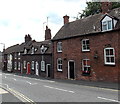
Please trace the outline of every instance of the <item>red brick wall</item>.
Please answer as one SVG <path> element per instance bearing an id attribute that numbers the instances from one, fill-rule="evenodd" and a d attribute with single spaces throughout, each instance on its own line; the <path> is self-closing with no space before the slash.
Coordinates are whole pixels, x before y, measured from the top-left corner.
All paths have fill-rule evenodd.
<path id="1" fill-rule="evenodd" d="M 61 53 L 57 53 L 57 51 L 56 46 L 58 41 L 56 41 L 53 43 L 54 47 L 54 77 L 57 78 L 65 79 L 68 78 L 68 61 L 70 60 L 74 60 L 75 62 L 75 79 L 81 80 L 79 79 L 88 80 L 93 80 L 97 81 L 99 80 L 104 81 L 117 82 L 118 80 L 118 58 L 119 58 L 119 64 L 120 64 L 120 57 L 119 57 L 118 56 L 118 34 L 119 36 L 119 41 L 120 39 L 120 34 L 116 31 L 117 32 L 113 31 L 115 32 L 110 32 L 106 33 L 91 35 L 87 36 L 83 36 L 75 38 L 73 38 L 65 40 L 61 40 L 63 49 L 62 48 L 63 52 Z M 109 43 L 115 50 L 115 60 L 116 64 L 114 66 L 112 65 L 104 65 L 104 49 Z M 88 76 L 82 76 L 82 59 L 87 59 L 85 58 L 90 59 L 91 67 L 91 76 L 87 77 Z M 82 45 L 81 43 L 82 39 L 89 39 L 90 41 L 90 52 L 82 52 Z M 58 72 L 57 69 L 57 58 L 62 58 L 63 60 L 63 72 Z M 98 59 L 95 59 L 94 57 L 96 50 L 98 54 Z M 119 53 L 120 55 L 120 51 L 119 49 Z M 120 44 L 119 45 L 120 47 Z"/>

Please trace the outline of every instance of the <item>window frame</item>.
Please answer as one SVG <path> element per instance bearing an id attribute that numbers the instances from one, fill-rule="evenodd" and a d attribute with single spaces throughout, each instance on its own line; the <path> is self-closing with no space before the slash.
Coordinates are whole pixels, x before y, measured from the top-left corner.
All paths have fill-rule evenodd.
<path id="1" fill-rule="evenodd" d="M 27 65 L 26 61 L 24 61 L 23 64 L 24 69 L 26 69 L 26 65 Z"/>
<path id="2" fill-rule="evenodd" d="M 82 75 L 89 76 L 91 71 L 91 65 L 88 65 L 88 61 L 87 63 L 88 60 L 90 64 L 90 59 L 83 59 L 82 62 Z M 88 70 L 90 71 L 86 71 L 85 73 L 85 66 L 87 69 Z M 86 65 L 84 65 L 84 61 L 86 61 Z M 90 69 L 89 70 L 89 68 L 90 68 Z"/>
<path id="3" fill-rule="evenodd" d="M 34 46 L 33 48 L 32 46 L 31 53 L 32 54 L 34 54 L 35 50 Z"/>
<path id="4" fill-rule="evenodd" d="M 17 70 L 17 62 L 15 60 L 14 65 L 14 70 Z"/>
<path id="5" fill-rule="evenodd" d="M 113 29 L 113 20 L 107 20 L 102 22 L 102 30 L 104 33 L 104 31 L 108 31 Z M 106 24 L 106 30 L 103 28 L 103 26 L 105 26 Z M 111 22 L 110 25 L 111 28 L 109 28 L 109 22 Z"/>
<path id="6" fill-rule="evenodd" d="M 89 52 L 90 50 L 90 40 L 88 39 L 83 39 L 82 42 L 82 48 L 82 52 Z M 87 44 L 86 45 L 86 41 L 89 41 L 89 44 Z M 85 41 L 85 45 L 83 44 L 83 41 Z M 83 48 L 84 46 L 86 46 L 86 49 Z M 89 49 L 87 49 L 88 45 L 89 45 Z"/>
<path id="7" fill-rule="evenodd" d="M 35 68 L 35 61 L 32 61 L 31 64 L 31 69 L 34 70 Z"/>
<path id="8" fill-rule="evenodd" d="M 62 58 L 58 58 L 57 61 L 57 71 L 62 72 L 63 71 L 63 67 L 62 69 L 63 66 L 63 63 Z M 58 62 L 61 61 L 61 63 Z M 59 67 L 60 65 L 61 69 Z"/>
<path id="9" fill-rule="evenodd" d="M 41 71 L 45 71 L 45 61 L 42 60 L 41 63 Z"/>
<path id="10" fill-rule="evenodd" d="M 107 48 L 104 48 L 104 64 L 107 65 L 115 65 L 115 49 L 111 47 Z M 114 62 L 109 61 L 111 62 L 107 62 L 107 59 L 106 59 L 108 56 L 109 60 L 112 60 L 110 58 L 114 57 L 112 58 L 114 58 Z M 113 52 L 113 55 L 110 55 L 110 51 L 112 48 Z M 109 50 L 109 55 L 105 55 L 107 54 L 106 50 Z"/>
<path id="11" fill-rule="evenodd" d="M 62 42 L 57 42 L 57 52 L 62 52 Z"/>
<path id="12" fill-rule="evenodd" d="M 22 63 L 18 62 L 18 70 L 20 70 L 21 64 Z"/>

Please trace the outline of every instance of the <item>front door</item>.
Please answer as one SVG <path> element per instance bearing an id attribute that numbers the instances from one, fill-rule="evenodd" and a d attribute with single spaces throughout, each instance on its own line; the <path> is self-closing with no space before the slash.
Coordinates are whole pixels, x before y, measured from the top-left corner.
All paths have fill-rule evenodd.
<path id="1" fill-rule="evenodd" d="M 27 66 L 27 74 L 30 74 L 30 63 L 28 61 Z"/>
<path id="2" fill-rule="evenodd" d="M 68 64 L 68 78 L 73 79 L 75 78 L 74 74 L 74 70 L 75 64 L 74 66 L 74 61 L 69 61 Z"/>
<path id="3" fill-rule="evenodd" d="M 47 67 L 46 73 L 47 77 L 50 77 L 50 64 L 47 64 L 47 65 L 46 69 Z"/>
<path id="4" fill-rule="evenodd" d="M 36 75 L 39 75 L 39 65 L 37 61 L 36 64 Z"/>

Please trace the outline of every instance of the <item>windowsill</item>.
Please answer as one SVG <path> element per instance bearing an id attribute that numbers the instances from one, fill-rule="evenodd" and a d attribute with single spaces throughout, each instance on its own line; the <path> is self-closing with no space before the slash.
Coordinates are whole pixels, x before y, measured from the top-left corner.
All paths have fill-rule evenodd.
<path id="1" fill-rule="evenodd" d="M 106 63 L 103 65 L 110 66 L 115 66 L 115 63 Z"/>
<path id="2" fill-rule="evenodd" d="M 62 70 L 58 69 L 57 72 L 64 72 Z"/>
<path id="3" fill-rule="evenodd" d="M 57 51 L 58 53 L 62 53 L 62 51 Z"/>
<path id="4" fill-rule="evenodd" d="M 90 52 L 90 50 L 82 50 L 82 52 Z"/>
<path id="5" fill-rule="evenodd" d="M 106 30 L 102 30 L 102 32 L 105 32 L 113 30 L 114 29 L 110 29 Z"/>

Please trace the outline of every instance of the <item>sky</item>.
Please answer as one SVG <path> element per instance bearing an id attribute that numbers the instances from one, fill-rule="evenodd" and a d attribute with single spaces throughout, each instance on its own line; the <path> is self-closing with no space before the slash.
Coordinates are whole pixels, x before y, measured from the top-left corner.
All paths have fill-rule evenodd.
<path id="1" fill-rule="evenodd" d="M 86 6 L 86 1 L 88 0 L 0 0 L 0 43 L 3 43 L 4 43 L 6 48 L 16 44 L 22 44 L 20 43 L 24 42 L 24 38 L 26 34 L 30 34 L 33 40 L 40 41 L 44 41 L 44 31 L 47 24 L 48 26 L 51 30 L 52 37 L 56 36 L 55 35 L 58 31 L 63 25 L 63 16 L 67 15 L 70 16 L 69 22 L 74 21 L 78 14 L 78 12 L 82 12 L 82 10 L 84 10 Z M 3 49 L 3 45 L 1 44 L 0 45 L 0 51 L 4 50 Z M 47 16 L 48 18 L 48 23 L 47 20 Z"/>

